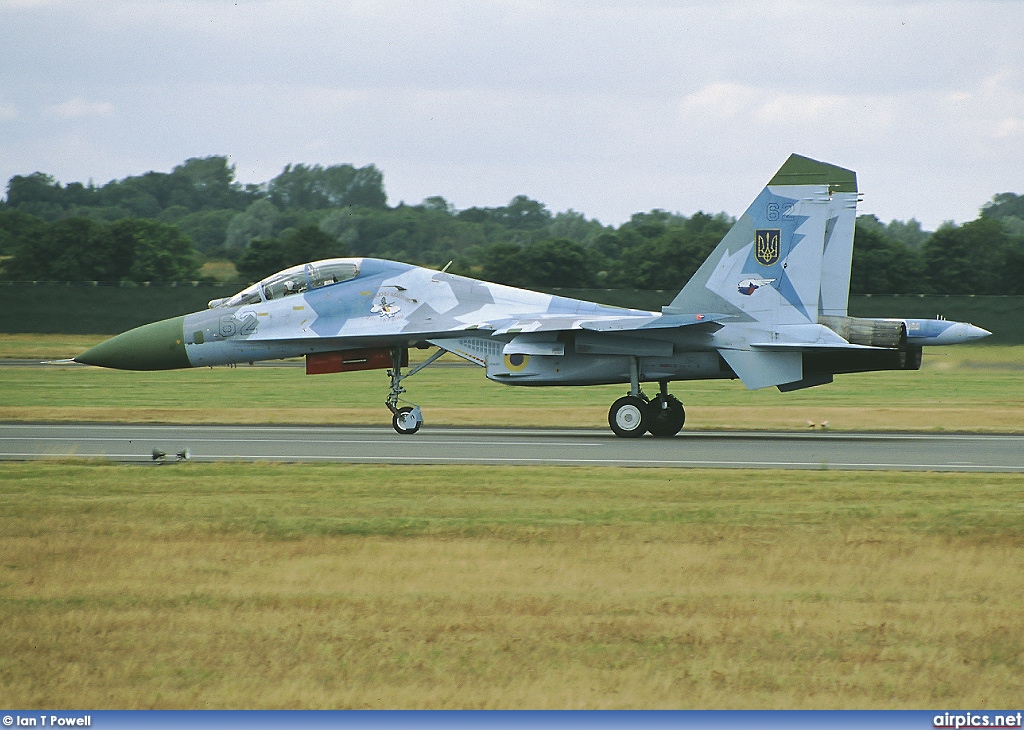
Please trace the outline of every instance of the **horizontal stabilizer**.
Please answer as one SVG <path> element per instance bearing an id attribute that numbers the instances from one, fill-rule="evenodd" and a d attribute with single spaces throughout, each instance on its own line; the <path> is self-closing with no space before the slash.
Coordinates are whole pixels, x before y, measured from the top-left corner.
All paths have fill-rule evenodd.
<path id="1" fill-rule="evenodd" d="M 719 353 L 741 380 L 747 389 L 752 390 L 799 381 L 803 378 L 802 355 L 801 351 L 781 352 L 772 352 L 760 350 L 736 350 L 720 349 Z"/>
<path id="2" fill-rule="evenodd" d="M 758 350 L 783 352 L 797 350 L 839 351 L 848 350 L 873 350 L 892 349 L 890 348 L 882 348 L 864 345 L 845 343 L 826 343 L 816 342 L 812 343 L 790 342 L 761 342 L 749 344 L 751 348 L 757 348 Z"/>
<path id="3" fill-rule="evenodd" d="M 812 387 L 829 384 L 833 382 L 833 375 L 830 373 L 817 373 L 800 380 L 776 386 L 780 392 L 791 392 Z"/>

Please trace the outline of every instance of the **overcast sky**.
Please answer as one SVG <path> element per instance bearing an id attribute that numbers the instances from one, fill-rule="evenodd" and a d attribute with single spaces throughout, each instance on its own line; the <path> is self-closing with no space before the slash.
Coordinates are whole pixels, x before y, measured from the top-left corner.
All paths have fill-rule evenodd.
<path id="1" fill-rule="evenodd" d="M 995 192 L 1024 192 L 1024 3 L 1019 0 L 940 2 L 848 1 L 576 2 L 221 0 L 0 0 L 0 185 L 16 174 L 44 171 L 65 182 L 92 180 L 98 184 L 151 170 L 168 171 L 189 157 L 228 154 L 242 182 L 267 182 L 288 163 L 376 165 L 382 170 L 390 205 L 441 195 L 458 208 L 503 205 L 518 193 L 617 226 L 635 212 L 661 208 L 689 215 L 698 210 L 740 214 L 791 151 L 857 170 L 864 211 L 885 220 L 918 218 L 930 229 L 949 219 L 966 223 Z"/>

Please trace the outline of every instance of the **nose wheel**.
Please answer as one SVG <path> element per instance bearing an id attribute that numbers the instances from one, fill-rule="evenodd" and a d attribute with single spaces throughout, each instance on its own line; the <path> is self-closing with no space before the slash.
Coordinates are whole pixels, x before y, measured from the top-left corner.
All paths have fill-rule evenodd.
<path id="1" fill-rule="evenodd" d="M 404 406 L 396 409 L 392 421 L 393 427 L 397 433 L 404 435 L 411 435 L 416 433 L 422 425 L 423 421 L 422 414 L 418 406 Z"/>

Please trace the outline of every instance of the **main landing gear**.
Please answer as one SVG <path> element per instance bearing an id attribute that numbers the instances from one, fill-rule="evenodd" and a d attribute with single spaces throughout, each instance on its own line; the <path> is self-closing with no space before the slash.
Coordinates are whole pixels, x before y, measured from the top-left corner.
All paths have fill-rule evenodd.
<path id="1" fill-rule="evenodd" d="M 401 385 L 401 381 L 413 375 L 434 362 L 444 354 L 445 350 L 439 349 L 426 360 L 404 375 L 400 372 L 405 358 L 405 352 L 403 348 L 395 348 L 392 352 L 392 368 L 386 371 L 391 380 L 389 391 L 385 403 L 393 415 L 392 424 L 396 432 L 403 435 L 411 435 L 416 433 L 423 424 L 423 417 L 419 405 L 411 405 L 399 406 L 400 395 L 406 392 Z"/>
<path id="2" fill-rule="evenodd" d="M 608 418 L 611 429 L 617 436 L 626 438 L 639 437 L 648 432 L 655 438 L 669 438 L 675 436 L 682 428 L 685 422 L 685 411 L 681 402 L 673 395 L 663 392 L 651 400 L 641 393 L 637 395 L 628 395 L 618 399 L 611 406 Z"/>
<path id="3" fill-rule="evenodd" d="M 641 437 L 646 432 L 657 438 L 668 438 L 676 435 L 685 424 L 685 411 L 681 402 L 667 391 L 668 381 L 660 381 L 660 393 L 652 400 L 646 397 L 640 389 L 637 360 L 633 358 L 631 364 L 631 388 L 629 394 L 615 401 L 609 410 L 608 421 L 611 429 L 618 437 L 629 438 Z"/>

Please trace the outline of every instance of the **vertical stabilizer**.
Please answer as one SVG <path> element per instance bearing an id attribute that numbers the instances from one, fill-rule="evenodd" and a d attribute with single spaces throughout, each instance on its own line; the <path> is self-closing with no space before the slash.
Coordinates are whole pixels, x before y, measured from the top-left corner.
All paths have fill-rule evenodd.
<path id="1" fill-rule="evenodd" d="M 830 183 L 831 199 L 826 227 L 822 263 L 822 275 L 820 287 L 819 316 L 847 317 L 858 197 L 855 172 L 832 167 L 849 175 L 847 183 Z"/>
<path id="2" fill-rule="evenodd" d="M 674 314 L 713 312 L 772 326 L 817 323 L 820 312 L 846 314 L 857 196 L 856 177 L 852 171 L 793 154 L 788 159 L 664 312 Z"/>

